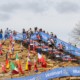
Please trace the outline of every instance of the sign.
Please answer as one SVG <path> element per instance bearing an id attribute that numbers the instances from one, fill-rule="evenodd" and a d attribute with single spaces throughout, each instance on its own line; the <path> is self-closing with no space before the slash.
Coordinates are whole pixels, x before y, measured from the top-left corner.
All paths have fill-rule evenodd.
<path id="1" fill-rule="evenodd" d="M 52 78 L 55 79 L 53 78 L 58 78 L 68 76 L 68 77 L 71 76 L 80 76 L 80 67 L 59 67 L 61 68 L 57 68 L 47 71 L 48 72 L 44 72 L 40 74 L 38 74 L 31 76 L 18 78 L 8 79 L 11 80 L 47 80 Z"/>

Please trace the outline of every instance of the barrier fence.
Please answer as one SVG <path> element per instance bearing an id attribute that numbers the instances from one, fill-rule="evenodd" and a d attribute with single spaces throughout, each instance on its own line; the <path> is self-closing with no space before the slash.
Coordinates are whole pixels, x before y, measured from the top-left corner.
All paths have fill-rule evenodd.
<path id="1" fill-rule="evenodd" d="M 61 68 L 57 68 L 47 71 L 48 72 L 44 72 L 40 74 L 38 74 L 31 76 L 18 78 L 8 79 L 11 80 L 45 80 L 57 78 L 63 77 L 76 76 L 80 76 L 80 67 L 59 67 Z"/>
<path id="2" fill-rule="evenodd" d="M 55 38 L 56 43 L 56 47 L 58 47 L 58 44 L 63 44 L 65 48 L 63 49 L 70 54 L 74 55 L 75 56 L 80 56 L 80 49 L 74 46 L 69 43 L 67 43 L 57 38 Z M 43 41 L 47 42 L 47 41 L 51 36 L 48 34 L 42 32 L 38 33 L 41 35 Z M 32 40 L 37 39 L 36 36 L 35 32 L 34 35 L 31 36 L 31 39 L 34 39 Z M 54 38 L 53 37 L 53 39 L 54 39 Z"/>

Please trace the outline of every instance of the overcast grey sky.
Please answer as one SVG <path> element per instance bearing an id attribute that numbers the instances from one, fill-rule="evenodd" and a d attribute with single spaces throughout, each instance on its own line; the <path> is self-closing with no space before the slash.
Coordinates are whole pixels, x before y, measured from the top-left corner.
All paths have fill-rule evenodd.
<path id="1" fill-rule="evenodd" d="M 36 26 L 42 28 L 47 31 L 55 33 L 59 38 L 65 41 L 67 41 L 70 39 L 68 38 L 71 31 L 72 31 L 76 24 L 80 22 L 80 0 L 0 0 L 0 28 L 6 29 L 5 28 L 7 27 L 11 29 L 14 29 L 18 31 L 21 31 L 22 28 L 25 28 L 26 30 L 30 28 L 31 26 L 32 28 Z"/>

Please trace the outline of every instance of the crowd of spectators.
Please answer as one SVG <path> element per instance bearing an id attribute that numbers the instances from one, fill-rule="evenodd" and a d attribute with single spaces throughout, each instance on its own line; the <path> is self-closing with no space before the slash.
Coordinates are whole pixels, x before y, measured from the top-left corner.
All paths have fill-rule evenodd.
<path id="1" fill-rule="evenodd" d="M 52 31 L 51 33 L 47 32 L 41 28 L 40 29 L 37 27 L 33 28 L 35 29 L 29 28 L 29 30 L 25 30 L 23 27 L 22 31 L 23 37 L 25 37 L 25 39 L 23 41 L 24 46 L 26 42 L 26 46 L 31 52 L 31 50 L 35 51 L 34 50 L 38 52 L 39 53 L 49 53 L 47 55 L 53 58 L 54 56 L 54 58 L 58 57 L 56 58 L 60 57 L 58 58 L 65 56 L 62 54 L 65 54 L 64 48 L 65 46 L 61 43 L 60 42 L 56 48 L 56 43 L 57 35 L 55 35 Z M 4 35 L 5 39 L 8 39 L 11 35 L 15 36 L 18 32 L 14 30 L 12 32 L 8 27 L 5 31 L 5 37 Z M 51 37 L 46 41 L 48 42 L 44 42 L 42 39 L 42 37 L 39 33 L 39 32 L 43 32 L 50 35 Z M 31 35 L 35 34 L 33 33 L 36 33 L 37 40 L 34 40 L 30 39 Z M 0 33 L 1 34 L 3 34 L 3 30 L 1 28 Z M 24 36 L 26 35 L 26 37 Z"/>

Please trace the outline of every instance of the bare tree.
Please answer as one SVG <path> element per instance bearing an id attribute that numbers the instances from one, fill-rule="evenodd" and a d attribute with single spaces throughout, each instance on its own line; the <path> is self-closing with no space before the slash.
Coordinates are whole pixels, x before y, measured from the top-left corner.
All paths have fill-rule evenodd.
<path id="1" fill-rule="evenodd" d="M 78 24 L 76 24 L 76 26 L 73 30 L 71 34 L 72 38 L 73 38 L 73 42 L 78 45 L 79 43 L 80 45 L 80 23 Z"/>

